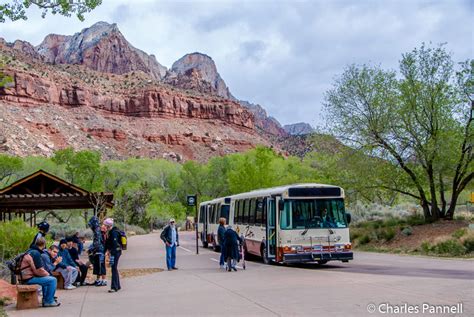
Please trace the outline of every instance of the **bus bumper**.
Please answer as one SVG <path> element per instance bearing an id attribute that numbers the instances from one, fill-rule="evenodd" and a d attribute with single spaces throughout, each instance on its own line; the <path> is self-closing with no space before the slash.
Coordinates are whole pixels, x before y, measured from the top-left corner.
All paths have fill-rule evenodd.
<path id="1" fill-rule="evenodd" d="M 353 260 L 353 252 L 330 253 L 326 253 L 308 253 L 286 254 L 283 255 L 283 262 L 286 263 L 311 262 L 316 261 L 346 261 Z"/>

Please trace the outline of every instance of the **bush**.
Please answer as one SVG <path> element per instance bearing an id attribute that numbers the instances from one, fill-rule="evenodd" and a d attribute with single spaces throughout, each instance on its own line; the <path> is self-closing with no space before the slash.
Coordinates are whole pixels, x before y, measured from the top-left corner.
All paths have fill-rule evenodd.
<path id="1" fill-rule="evenodd" d="M 466 248 L 466 252 L 469 253 L 474 252 L 474 234 L 472 234 L 464 238 L 462 242 L 464 247 Z"/>
<path id="2" fill-rule="evenodd" d="M 461 228 L 457 230 L 452 234 L 453 239 L 454 238 L 459 239 L 466 234 L 467 231 L 466 228 Z"/>
<path id="3" fill-rule="evenodd" d="M 386 230 L 382 230 L 381 233 L 380 237 L 386 241 L 389 241 L 393 239 L 395 237 L 396 233 L 394 229 L 392 228 L 387 228 Z"/>
<path id="4" fill-rule="evenodd" d="M 11 221 L 0 223 L 0 260 L 4 261 L 12 258 L 18 254 L 27 251 L 38 229 L 29 227 L 22 219 L 16 219 Z M 47 245 L 53 242 L 47 237 Z"/>
<path id="5" fill-rule="evenodd" d="M 423 241 L 421 245 L 421 248 L 423 253 L 428 254 L 431 252 L 432 248 L 429 242 L 427 241 Z"/>
<path id="6" fill-rule="evenodd" d="M 362 245 L 369 243 L 371 240 L 370 236 L 366 234 L 362 236 L 359 240 L 359 244 Z"/>
<path id="7" fill-rule="evenodd" d="M 401 233 L 405 236 L 409 236 L 413 234 L 413 230 L 412 227 L 409 226 L 404 228 L 401 231 Z"/>
<path id="8" fill-rule="evenodd" d="M 128 225 L 124 226 L 126 227 L 124 231 L 126 231 L 127 235 L 143 235 L 148 233 L 146 230 L 139 226 L 135 225 Z M 116 226 L 120 228 L 119 229 L 123 230 L 122 226 L 118 225 Z"/>
<path id="9" fill-rule="evenodd" d="M 459 241 L 452 239 L 451 239 L 444 241 L 440 242 L 433 247 L 433 251 L 438 254 L 443 255 L 447 255 L 458 256 L 463 255 L 466 253 L 466 249 Z"/>

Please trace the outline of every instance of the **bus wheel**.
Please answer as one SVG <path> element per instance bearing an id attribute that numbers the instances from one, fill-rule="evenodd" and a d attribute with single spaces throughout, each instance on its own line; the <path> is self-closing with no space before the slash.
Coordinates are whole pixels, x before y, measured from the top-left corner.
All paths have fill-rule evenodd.
<path id="1" fill-rule="evenodd" d="M 316 262 L 320 265 L 323 265 L 327 263 L 329 261 L 325 260 L 321 260 L 319 261 Z"/>
<path id="2" fill-rule="evenodd" d="M 269 265 L 267 264 L 271 264 L 271 260 L 269 259 L 267 255 L 267 251 L 266 246 L 263 246 L 263 248 L 261 248 L 262 256 L 261 254 L 263 262 L 263 263 Z"/>

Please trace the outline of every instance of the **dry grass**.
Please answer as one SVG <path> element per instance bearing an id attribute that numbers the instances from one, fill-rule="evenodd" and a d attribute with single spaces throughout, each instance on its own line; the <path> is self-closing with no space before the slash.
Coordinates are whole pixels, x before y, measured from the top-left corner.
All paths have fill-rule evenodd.
<path id="1" fill-rule="evenodd" d="M 142 276 L 156 273 L 164 271 L 163 269 L 159 268 L 135 268 L 131 269 L 119 269 L 120 275 L 123 278 L 128 278 Z"/>

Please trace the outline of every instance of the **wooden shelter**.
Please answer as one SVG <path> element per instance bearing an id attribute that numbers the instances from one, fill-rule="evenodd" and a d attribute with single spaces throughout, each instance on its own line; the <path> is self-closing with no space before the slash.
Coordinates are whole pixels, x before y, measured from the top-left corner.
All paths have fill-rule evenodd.
<path id="1" fill-rule="evenodd" d="M 67 210 L 76 209 L 92 209 L 99 213 L 104 214 L 106 209 L 113 207 L 113 193 L 93 193 L 72 184 L 42 170 L 40 170 L 32 174 L 23 178 L 0 190 L 0 221 L 11 220 L 13 214 L 17 216 L 22 216 L 26 222 L 26 214 L 30 215 L 29 220 L 31 226 L 36 225 L 36 214 L 40 211 L 56 210 L 61 209 Z"/>

